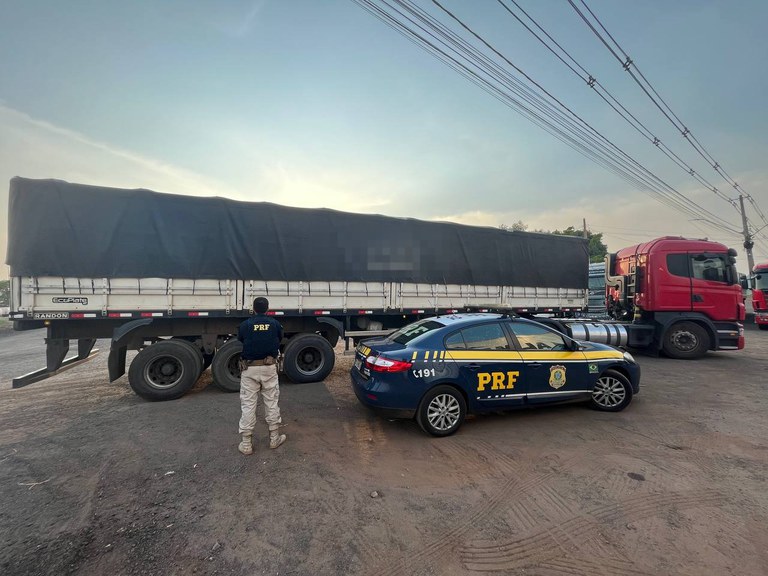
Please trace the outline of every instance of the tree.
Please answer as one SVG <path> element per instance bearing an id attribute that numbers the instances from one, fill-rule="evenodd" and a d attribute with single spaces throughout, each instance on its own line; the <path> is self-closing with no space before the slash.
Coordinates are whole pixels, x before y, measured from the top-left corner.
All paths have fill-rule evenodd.
<path id="1" fill-rule="evenodd" d="M 0 282 L 0 307 L 9 307 L 10 287 L 10 280 L 4 280 Z"/>
<path id="2" fill-rule="evenodd" d="M 594 233 L 587 229 L 587 235 L 590 263 L 603 262 L 607 252 L 607 246 L 603 243 L 602 238 L 603 233 Z M 583 237 L 583 231 L 572 226 L 570 226 L 562 231 L 556 230 L 552 234 L 580 237 Z"/>
<path id="3" fill-rule="evenodd" d="M 499 226 L 502 230 L 509 231 L 525 231 L 528 229 L 528 225 L 524 223 L 520 220 L 517 221 L 510 226 L 503 224 Z"/>
<path id="4" fill-rule="evenodd" d="M 587 234 L 590 263 L 603 262 L 607 252 L 607 247 L 602 240 L 603 233 L 595 233 L 588 229 Z M 562 231 L 558 230 L 551 231 L 538 229 L 533 232 L 580 237 L 583 237 L 583 229 L 570 226 Z M 529 226 L 520 220 L 510 225 L 502 224 L 498 227 L 506 231 L 527 231 Z"/>

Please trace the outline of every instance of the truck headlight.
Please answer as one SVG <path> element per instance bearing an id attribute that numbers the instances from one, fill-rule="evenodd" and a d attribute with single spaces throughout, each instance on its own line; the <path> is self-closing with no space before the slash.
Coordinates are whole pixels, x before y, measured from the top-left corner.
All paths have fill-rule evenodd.
<path id="1" fill-rule="evenodd" d="M 625 351 L 623 354 L 624 359 L 629 362 L 632 363 L 636 363 L 633 357 L 630 353 Z"/>

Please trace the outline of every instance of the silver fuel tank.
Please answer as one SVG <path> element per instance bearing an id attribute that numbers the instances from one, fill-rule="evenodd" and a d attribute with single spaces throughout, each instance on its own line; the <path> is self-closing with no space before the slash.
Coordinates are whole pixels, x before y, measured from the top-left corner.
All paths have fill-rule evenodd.
<path id="1" fill-rule="evenodd" d="M 569 322 L 564 324 L 568 331 L 568 335 L 574 339 L 578 340 L 595 342 L 620 347 L 624 347 L 628 345 L 628 337 L 626 326 L 618 323 L 586 322 Z"/>

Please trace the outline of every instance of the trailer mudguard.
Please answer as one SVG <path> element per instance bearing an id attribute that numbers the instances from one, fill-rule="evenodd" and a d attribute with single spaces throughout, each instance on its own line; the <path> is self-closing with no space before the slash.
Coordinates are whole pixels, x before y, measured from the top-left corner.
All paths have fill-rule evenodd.
<path id="1" fill-rule="evenodd" d="M 114 330 L 108 360 L 109 381 L 113 382 L 125 374 L 125 365 L 128 342 L 134 337 L 134 332 L 138 329 L 153 323 L 154 318 L 142 318 L 133 320 L 121 325 Z"/>

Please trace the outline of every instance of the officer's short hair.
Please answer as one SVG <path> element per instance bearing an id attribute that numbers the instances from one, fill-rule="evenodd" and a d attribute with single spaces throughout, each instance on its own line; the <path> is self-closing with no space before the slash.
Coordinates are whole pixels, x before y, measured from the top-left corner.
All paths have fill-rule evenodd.
<path id="1" fill-rule="evenodd" d="M 269 309 L 269 302 L 267 298 L 263 297 L 256 297 L 253 302 L 253 310 L 258 313 L 266 313 Z"/>

